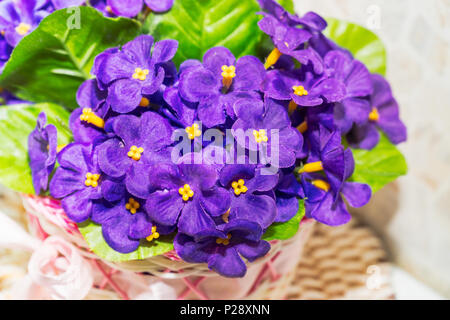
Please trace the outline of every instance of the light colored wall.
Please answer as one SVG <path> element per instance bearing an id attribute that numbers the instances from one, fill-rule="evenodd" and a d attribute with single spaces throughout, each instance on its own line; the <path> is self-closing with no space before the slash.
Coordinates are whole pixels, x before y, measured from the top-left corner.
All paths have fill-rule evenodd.
<path id="1" fill-rule="evenodd" d="M 401 106 L 401 115 L 408 128 L 409 141 L 399 147 L 406 156 L 409 166 L 409 174 L 381 191 L 370 205 L 359 212 L 384 236 L 394 258 L 399 264 L 419 278 L 427 282 L 450 298 L 450 47 L 450 0 L 295 0 L 296 11 L 301 14 L 311 10 L 323 15 L 348 20 L 373 29 L 385 43 L 388 55 L 388 70 L 387 77 Z"/>

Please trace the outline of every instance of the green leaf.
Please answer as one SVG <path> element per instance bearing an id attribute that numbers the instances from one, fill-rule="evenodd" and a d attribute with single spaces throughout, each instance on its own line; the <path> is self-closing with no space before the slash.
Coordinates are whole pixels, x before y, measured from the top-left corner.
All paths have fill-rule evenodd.
<path id="1" fill-rule="evenodd" d="M 301 220 L 302 220 L 305 214 L 304 200 L 299 198 L 299 208 L 297 214 L 290 220 L 286 222 L 282 223 L 275 223 L 270 226 L 266 231 L 262 239 L 267 241 L 274 240 L 286 240 L 292 238 L 297 232 L 299 228 Z"/>
<path id="2" fill-rule="evenodd" d="M 393 181 L 400 176 L 407 174 L 407 164 L 405 159 L 401 152 L 392 144 L 384 134 L 382 134 L 379 144 L 373 150 L 352 149 L 355 161 L 355 170 L 351 178 L 352 181 L 368 184 L 372 188 L 372 192 L 375 193 L 387 184 Z"/>
<path id="3" fill-rule="evenodd" d="M 293 0 L 277 0 L 278 3 L 284 7 L 287 11 L 291 13 L 295 13 L 294 3 Z"/>
<path id="4" fill-rule="evenodd" d="M 364 63 L 370 71 L 370 72 L 385 75 L 386 71 L 386 62 L 387 60 L 386 51 L 383 43 L 377 35 L 371 31 L 359 25 L 332 18 L 327 18 L 328 26 L 324 33 L 328 37 L 334 41 L 339 45 L 350 51 L 354 56 L 357 59 Z"/>
<path id="5" fill-rule="evenodd" d="M 112 19 L 106 18 L 97 10 L 87 7 L 79 7 L 80 29 L 71 29 L 67 26 L 72 20 L 74 13 L 65 9 L 54 12 L 43 20 L 37 29 L 22 40 L 15 49 L 0 78 L 0 85 L 24 100 L 36 102 L 51 102 L 59 104 L 70 109 L 77 108 L 76 93 L 81 83 L 90 77 L 90 72 L 95 56 L 108 48 L 121 45 L 137 36 L 139 31 L 139 24 L 133 20 L 122 18 Z"/>
<path id="6" fill-rule="evenodd" d="M 80 231 L 92 251 L 101 258 L 113 262 L 123 262 L 133 260 L 140 260 L 155 256 L 160 255 L 173 250 L 173 236 L 162 236 L 159 238 L 150 242 L 142 238 L 140 245 L 137 250 L 131 253 L 125 254 L 120 253 L 111 248 L 105 241 L 102 234 L 102 226 L 89 220 L 78 225 Z"/>
<path id="7" fill-rule="evenodd" d="M 48 123 L 54 124 L 58 130 L 58 144 L 67 144 L 72 139 L 71 134 L 68 130 L 69 113 L 62 107 L 54 104 L 44 103 L 45 104 L 27 105 L 23 104 L 0 107 L 0 183 L 11 189 L 16 191 L 31 194 L 35 193 L 32 185 L 31 170 L 29 166 L 28 149 L 28 137 L 30 133 L 36 126 L 37 117 L 42 110 L 46 113 Z"/>
<path id="8" fill-rule="evenodd" d="M 158 40 L 171 38 L 179 41 L 179 48 L 174 60 L 177 65 L 187 59 L 202 59 L 204 53 L 209 49 L 216 46 L 224 46 L 231 50 L 236 57 L 252 54 L 256 55 L 256 48 L 261 39 L 262 33 L 257 24 L 260 18 L 256 14 L 260 9 L 255 0 L 229 0 L 225 1 L 211 0 L 184 0 L 175 2 L 173 7 L 168 13 L 160 14 L 151 14 L 146 21 L 144 29 Z"/>

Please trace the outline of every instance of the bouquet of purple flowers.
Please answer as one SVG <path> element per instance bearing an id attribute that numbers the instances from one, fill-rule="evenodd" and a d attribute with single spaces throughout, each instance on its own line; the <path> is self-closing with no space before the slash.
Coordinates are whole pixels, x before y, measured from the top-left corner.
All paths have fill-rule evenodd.
<path id="1" fill-rule="evenodd" d="M 292 12 L 292 1 L 256 0 L 217 1 L 171 0 L 99 1 L 1 0 L 0 7 L 0 81 L 3 105 L 0 109 L 0 164 L 0 182 L 15 191 L 59 199 L 66 214 L 78 227 L 91 249 L 98 255 L 113 261 L 144 259 L 174 250 L 182 260 L 192 263 L 207 263 L 210 269 L 226 277 L 244 277 L 247 263 L 267 255 L 271 247 L 269 241 L 289 239 L 297 233 L 302 219 L 312 219 L 331 226 L 345 225 L 351 218 L 347 206 L 360 207 L 368 203 L 373 193 L 406 172 L 406 162 L 395 146 L 406 140 L 406 129 L 399 117 L 398 105 L 385 78 L 386 60 L 382 43 L 372 32 L 354 24 L 324 18 L 311 11 L 300 17 Z"/>

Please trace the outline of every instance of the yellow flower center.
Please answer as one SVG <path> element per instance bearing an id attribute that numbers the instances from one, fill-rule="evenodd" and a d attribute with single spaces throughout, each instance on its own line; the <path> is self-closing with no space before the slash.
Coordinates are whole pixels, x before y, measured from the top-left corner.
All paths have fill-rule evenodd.
<path id="1" fill-rule="evenodd" d="M 184 201 L 187 201 L 194 196 L 194 192 L 189 185 L 190 184 L 185 184 L 183 187 L 179 188 L 179 193 Z"/>
<path id="2" fill-rule="evenodd" d="M 306 120 L 304 121 L 299 125 L 296 127 L 299 132 L 303 134 L 304 133 L 306 132 L 308 128 L 307 122 Z"/>
<path id="3" fill-rule="evenodd" d="M 155 239 L 157 239 L 161 236 L 160 235 L 157 231 L 157 227 L 155 226 L 153 226 L 152 229 L 152 233 L 147 238 L 146 236 L 146 240 L 150 242 Z"/>
<path id="4" fill-rule="evenodd" d="M 257 143 L 266 142 L 268 141 L 268 138 L 266 134 L 266 130 L 262 129 L 258 130 L 253 130 L 253 134 Z"/>
<path id="5" fill-rule="evenodd" d="M 85 108 L 82 110 L 82 114 L 80 116 L 80 120 L 88 123 L 100 128 L 104 128 L 104 124 L 105 124 L 103 119 L 99 117 L 93 112 L 91 108 Z"/>
<path id="6" fill-rule="evenodd" d="M 321 161 L 317 161 L 319 162 L 314 162 L 305 164 L 299 171 L 299 173 L 309 173 L 318 172 L 323 170 L 323 165 Z"/>
<path id="7" fill-rule="evenodd" d="M 132 214 L 136 214 L 137 210 L 140 208 L 140 204 L 135 199 L 131 198 L 129 198 L 129 200 L 127 204 L 125 205 L 126 209 L 132 213 Z"/>
<path id="8" fill-rule="evenodd" d="M 272 65 L 276 64 L 276 63 L 282 55 L 278 48 L 274 48 L 267 58 L 265 64 L 264 63 L 265 69 L 269 69 Z"/>
<path id="9" fill-rule="evenodd" d="M 372 110 L 369 115 L 369 120 L 371 121 L 375 121 L 375 122 L 379 120 L 379 113 L 377 108 L 375 107 L 373 107 Z"/>
<path id="10" fill-rule="evenodd" d="M 199 129 L 199 125 L 196 123 L 195 123 L 190 127 L 186 127 L 186 129 L 185 129 L 188 135 L 188 137 L 190 140 L 194 140 L 196 136 L 197 137 L 201 136 L 201 130 Z"/>
<path id="11" fill-rule="evenodd" d="M 292 99 L 289 103 L 288 107 L 288 111 L 289 115 L 292 115 L 295 110 L 297 109 L 297 105 L 295 101 L 293 100 Z"/>
<path id="12" fill-rule="evenodd" d="M 142 107 L 147 107 L 150 105 L 150 101 L 147 98 L 143 97 L 140 102 L 139 106 Z"/>
<path id="13" fill-rule="evenodd" d="M 144 151 L 145 150 L 141 147 L 131 146 L 129 151 L 127 155 L 132 159 L 136 161 L 139 161 L 141 158 L 141 156 Z"/>
<path id="14" fill-rule="evenodd" d="M 224 87 L 228 89 L 231 85 L 234 77 L 236 77 L 236 72 L 235 74 L 236 69 L 235 66 L 231 66 L 223 65 L 221 68 L 223 72 L 221 74 L 223 78 L 222 81 Z"/>
<path id="15" fill-rule="evenodd" d="M 310 183 L 319 189 L 324 190 L 326 192 L 328 192 L 330 188 L 330 184 L 322 180 L 314 180 Z"/>
<path id="16" fill-rule="evenodd" d="M 89 187 L 89 186 L 94 188 L 98 186 L 98 181 L 100 177 L 100 174 L 96 174 L 88 173 L 86 175 L 85 186 Z"/>
<path id="17" fill-rule="evenodd" d="M 217 238 L 216 241 L 217 244 L 224 244 L 222 245 L 226 246 L 230 243 L 231 235 L 232 234 L 227 234 L 227 238 Z"/>
<path id="18" fill-rule="evenodd" d="M 133 79 L 141 80 L 142 81 L 146 80 L 147 75 L 149 74 L 149 70 L 147 69 L 136 68 L 134 73 L 132 77 L 133 77 Z"/>
<path id="19" fill-rule="evenodd" d="M 306 96 L 308 95 L 308 91 L 306 90 L 305 89 L 303 86 L 299 85 L 300 86 L 293 86 L 292 89 L 294 90 L 294 94 L 298 96 Z"/>
<path id="20" fill-rule="evenodd" d="M 113 14 L 113 12 L 111 6 L 107 5 L 105 8 L 105 11 L 111 14 Z"/>
<path id="21" fill-rule="evenodd" d="M 15 29 L 15 30 L 19 35 L 23 36 L 27 34 L 31 29 L 31 25 L 21 22 Z"/>
<path id="22" fill-rule="evenodd" d="M 234 190 L 235 195 L 238 196 L 242 193 L 246 193 L 248 190 L 248 188 L 243 184 L 245 183 L 243 179 L 239 179 L 238 181 L 233 181 L 231 185 Z"/>
<path id="23" fill-rule="evenodd" d="M 228 209 L 226 213 L 222 215 L 222 220 L 226 223 L 230 222 L 229 221 L 230 210 L 232 209 Z"/>

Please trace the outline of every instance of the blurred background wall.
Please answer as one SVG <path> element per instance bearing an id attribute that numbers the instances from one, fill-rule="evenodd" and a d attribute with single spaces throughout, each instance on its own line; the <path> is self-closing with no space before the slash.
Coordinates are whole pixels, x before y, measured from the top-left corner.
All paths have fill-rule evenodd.
<path id="1" fill-rule="evenodd" d="M 358 212 L 364 220 L 370 223 L 385 240 L 393 259 L 402 267 L 450 298 L 450 46 L 450 0 L 294 0 L 297 13 L 301 14 L 313 10 L 324 16 L 334 17 L 357 23 L 370 29 L 380 36 L 386 45 L 388 57 L 388 67 L 387 78 L 391 83 L 395 95 L 401 107 L 401 115 L 408 128 L 409 141 L 399 147 L 408 159 L 409 174 L 379 192 L 372 203 Z"/>

